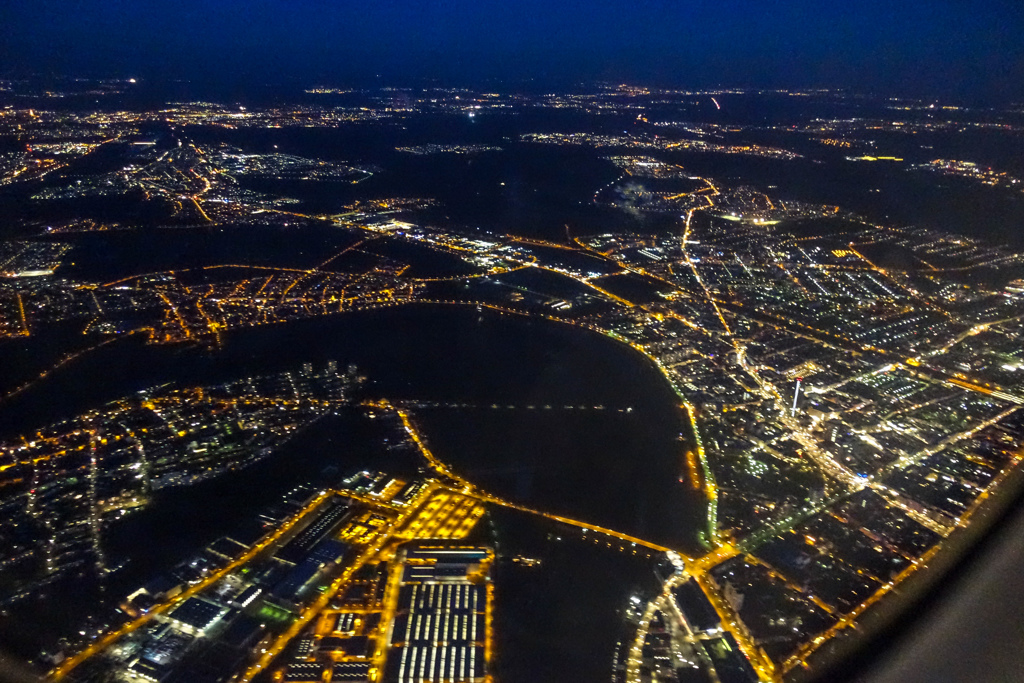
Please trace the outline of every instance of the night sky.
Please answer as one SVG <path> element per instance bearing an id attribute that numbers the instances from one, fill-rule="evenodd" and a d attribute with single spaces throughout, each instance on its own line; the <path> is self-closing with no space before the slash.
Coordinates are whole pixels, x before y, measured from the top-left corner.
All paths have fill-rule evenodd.
<path id="1" fill-rule="evenodd" d="M 493 78 L 559 83 L 587 80 L 629 81 L 689 87 L 714 85 L 799 87 L 839 86 L 888 91 L 936 91 L 1012 99 L 1024 96 L 1024 4 L 1020 0 L 907 2 L 870 0 L 847 2 L 748 0 L 685 1 L 649 0 L 499 0 L 34 0 L 0 2 L 0 69 L 93 75 L 257 80 L 330 81 L 339 82 L 378 77 L 393 81 L 433 78 L 462 85 Z"/>

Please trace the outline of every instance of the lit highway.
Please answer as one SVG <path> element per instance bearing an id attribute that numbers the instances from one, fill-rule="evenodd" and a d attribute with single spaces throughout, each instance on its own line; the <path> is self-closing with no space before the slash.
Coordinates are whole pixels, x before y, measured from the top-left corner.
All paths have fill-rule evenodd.
<path id="1" fill-rule="evenodd" d="M 751 187 L 693 174 L 681 153 L 736 155 L 774 164 L 825 163 L 806 149 L 851 150 L 840 164 L 904 161 L 863 147 L 865 136 L 959 130 L 972 127 L 929 109 L 925 123 L 894 106 L 889 120 L 817 118 L 803 126 L 763 126 L 776 137 L 813 143 L 780 147 L 752 143 L 740 124 L 663 119 L 657 110 L 679 94 L 619 86 L 588 95 L 562 93 L 523 99 L 438 89 L 405 95 L 409 105 L 395 111 L 391 95 L 358 108 L 307 106 L 235 110 L 211 103 L 170 103 L 160 112 L 92 111 L 87 117 L 7 108 L 0 120 L 19 136 L 69 127 L 68 141 L 46 138 L 2 161 L 4 187 L 31 181 L 33 203 L 130 194 L 161 209 L 168 225 L 211 235 L 231 227 L 325 233 L 329 248 L 271 260 L 228 250 L 216 261 L 155 259 L 93 279 L 73 235 L 129 228 L 92 219 L 57 223 L 7 246 L 0 264 L 0 333 L 21 345 L 71 329 L 76 340 L 44 370 L 33 366 L 0 401 L 10 401 L 53 380 L 54 374 L 124 338 L 143 333 L 151 344 L 220 347 L 237 331 L 349 313 L 414 305 L 456 307 L 565 325 L 615 341 L 658 370 L 675 397 L 680 422 L 671 464 L 673 490 L 707 503 L 696 534 L 703 553 L 688 557 L 661 544 L 575 518 L 571 509 L 540 510 L 480 489 L 432 451 L 413 414 L 424 403 L 371 401 L 433 475 L 411 501 L 394 502 L 404 483 L 395 479 L 382 490 L 331 490 L 244 553 L 128 623 L 88 643 L 50 672 L 55 681 L 145 627 L 254 561 L 270 556 L 297 534 L 325 497 L 344 497 L 356 512 L 332 537 L 350 552 L 323 564 L 319 595 L 291 594 L 298 616 L 249 666 L 241 680 L 282 673 L 281 653 L 305 633 L 330 638 L 329 615 L 370 614 L 384 602 L 382 623 L 367 634 L 375 648 L 366 659 L 331 649 L 333 661 L 370 659 L 379 681 L 391 642 L 403 548 L 425 540 L 454 543 L 471 535 L 491 505 L 545 519 L 593 545 L 649 559 L 670 552 L 684 564 L 650 603 L 639 607 L 625 668 L 627 680 L 640 681 L 649 662 L 643 653 L 655 612 L 676 616 L 667 636 L 679 654 L 730 634 L 762 680 L 779 680 L 929 562 L 1022 461 L 1024 388 L 1024 283 L 1013 270 L 1024 258 L 1003 247 L 922 227 L 886 226 L 830 203 L 801 201 L 772 186 Z M 519 147 L 591 151 L 614 179 L 583 194 L 589 209 L 662 216 L 670 230 L 579 235 L 586 226 L 559 224 L 548 238 L 501 234 L 488 228 L 442 229 L 414 223 L 444 206 L 443 197 L 356 198 L 320 214 L 298 199 L 249 189 L 250 180 L 359 184 L 376 169 L 188 139 L 191 125 L 235 131 L 406 121 L 418 113 L 515 112 L 526 103 L 533 108 L 612 113 L 625 117 L 629 131 L 515 132 Z M 194 483 L 253 463 L 344 402 L 335 398 L 240 395 L 236 386 L 213 398 L 198 387 L 136 397 L 13 437 L 0 448 L 0 485 L 17 503 L 20 520 L 47 530 L 38 548 L 17 547 L 0 559 L 0 567 L 33 561 L 42 569 L 24 596 L 80 563 L 101 572 L 113 571 L 101 539 L 108 517 L 147 505 L 155 488 Z M 911 163 L 905 169 L 1007 189 L 1019 181 L 960 158 Z M 62 187 L 57 170 L 117 139 L 132 153 L 113 170 Z M 672 590 L 692 579 L 714 610 L 722 629 L 697 629 Z M 425 144 L 394 149 L 405 156 L 496 154 L 492 145 Z M 374 586 L 362 576 L 385 565 L 388 573 L 373 608 L 342 605 L 346 591 Z M 778 624 L 793 624 L 792 649 L 772 660 L 760 647 L 778 636 Z M 483 399 L 474 408 L 497 410 L 605 410 L 605 406 L 486 405 Z M 152 123 L 171 127 L 174 147 L 137 138 Z M 700 92 L 719 111 L 744 93 Z M 781 599 L 767 606 L 735 597 L 762 590 Z M 959 277 L 965 273 L 1008 275 L 997 284 Z M 218 449 L 242 431 L 246 447 Z M 486 657 L 494 656 L 489 606 Z M 720 660 L 702 659 L 714 679 Z"/>
<path id="2" fill-rule="evenodd" d="M 191 586 L 178 595 L 163 603 L 156 605 L 144 614 L 111 633 L 105 635 L 85 649 L 67 659 L 49 673 L 49 678 L 53 680 L 61 680 L 84 661 L 109 647 L 123 637 L 143 626 L 159 614 L 165 613 L 173 607 L 209 588 L 230 573 L 276 545 L 297 525 L 302 523 L 307 516 L 315 512 L 319 506 L 333 494 L 329 492 L 323 492 L 298 513 L 276 529 L 272 533 L 255 544 L 243 554 L 223 568 L 210 574 L 201 581 Z"/>

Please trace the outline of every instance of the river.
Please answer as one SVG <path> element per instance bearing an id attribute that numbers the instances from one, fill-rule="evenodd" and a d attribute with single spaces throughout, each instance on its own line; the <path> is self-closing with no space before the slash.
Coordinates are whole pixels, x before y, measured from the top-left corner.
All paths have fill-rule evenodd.
<path id="1" fill-rule="evenodd" d="M 440 404 L 412 410 L 437 456 L 483 488 L 531 506 L 588 521 L 693 552 L 704 520 L 704 500 L 688 484 L 679 482 L 681 444 L 678 439 L 688 429 L 673 393 L 651 362 L 615 340 L 575 327 L 466 307 L 417 305 L 369 311 L 232 332 L 219 348 L 152 346 L 133 339 L 106 347 L 69 365 L 7 403 L 5 418 L 27 430 L 75 414 L 137 390 L 162 383 L 209 384 L 244 376 L 294 369 L 306 361 L 320 366 L 333 359 L 343 366 L 354 362 L 369 379 L 365 392 L 375 397 Z M 192 487 L 160 491 L 148 508 L 114 524 L 107 533 L 110 553 L 129 562 L 108 584 L 107 594 L 114 599 L 218 536 L 232 532 L 297 483 L 346 473 L 366 468 L 408 473 L 416 463 L 397 462 L 383 450 L 380 437 L 355 410 L 321 421 L 256 466 Z M 44 601 L 27 604 L 3 621 L 1 637 L 23 631 L 13 644 L 22 652 L 43 636 L 23 622 L 72 624 L 94 607 L 95 594 L 77 583 L 55 586 Z"/>

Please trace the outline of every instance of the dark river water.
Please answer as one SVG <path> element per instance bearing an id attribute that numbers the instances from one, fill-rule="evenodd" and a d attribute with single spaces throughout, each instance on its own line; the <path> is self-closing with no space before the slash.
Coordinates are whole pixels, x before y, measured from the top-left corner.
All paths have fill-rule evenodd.
<path id="1" fill-rule="evenodd" d="M 370 396 L 442 404 L 413 410 L 435 454 L 479 486 L 513 500 L 694 552 L 706 517 L 703 498 L 679 479 L 684 425 L 674 396 L 655 367 L 620 343 L 568 326 L 466 308 L 412 306 L 232 332 L 220 348 L 145 346 L 140 339 L 126 339 L 89 354 L 0 406 L 0 437 L 9 438 L 155 384 L 203 385 L 334 361 L 355 364 L 370 380 Z M 334 213 L 355 200 L 399 196 L 429 197 L 439 202 L 415 221 L 444 228 L 553 238 L 607 232 L 665 233 L 679 230 L 673 215 L 634 215 L 591 203 L 593 191 L 620 176 L 604 149 L 551 147 L 521 142 L 521 133 L 582 131 L 620 135 L 635 124 L 632 117 L 525 110 L 511 115 L 437 116 L 337 129 L 228 130 L 192 126 L 175 134 L 204 145 L 225 142 L 255 153 L 276 151 L 373 167 L 373 177 L 356 184 L 244 179 L 247 188 L 298 199 L 303 212 Z M 0 620 L 0 643 L 31 656 L 42 642 L 120 596 L 219 536 L 233 533 L 298 482 L 322 482 L 364 468 L 409 475 L 421 464 L 382 448 L 383 429 L 352 410 L 324 419 L 254 466 L 192 487 L 159 491 L 150 506 L 108 528 L 107 553 L 128 562 L 103 588 L 77 580 L 55 585 L 44 599 L 23 604 Z M 1023 175 L 1021 140 L 990 133 L 881 136 L 878 150 L 907 158 L 902 167 L 852 162 L 794 133 L 751 131 L 729 142 L 756 142 L 799 151 L 806 158 L 795 161 L 677 152 L 651 154 L 729 186 L 749 185 L 783 199 L 836 204 L 877 221 L 943 229 L 1015 245 L 1024 244 L 1023 195 L 910 171 L 906 165 L 941 157 L 967 159 Z M 515 551 L 544 557 L 543 568 L 515 579 L 516 568 L 498 570 L 512 609 L 501 645 L 537 667 L 506 659 L 505 680 L 607 680 L 619 604 L 650 575 L 647 563 L 551 540 L 556 533 L 533 517 L 528 520 L 495 512 L 495 537 L 534 523 L 541 542 L 525 541 Z M 352 235 L 322 226 L 246 228 L 246 233 L 225 228 L 61 236 L 77 245 L 68 274 L 101 281 L 179 264 L 222 263 L 227 257 L 307 267 L 352 241 Z M 28 199 L 34 189 L 9 189 L 0 194 L 0 209 L 12 227 L 18 218 L 58 221 L 85 216 L 151 227 L 165 219 L 157 209 L 129 196 L 39 204 Z M 35 375 L 83 338 L 75 326 L 61 326 L 30 339 L 4 342 L 4 391 Z M 725 96 L 725 114 L 712 113 L 707 102 L 660 118 L 754 124 L 799 123 L 811 116 L 849 116 L 849 112 L 783 107 Z M 502 151 L 421 157 L 394 148 L 428 143 L 472 143 L 500 147 Z M 405 255 L 382 242 L 373 247 L 402 260 Z"/>
<path id="2" fill-rule="evenodd" d="M 148 346 L 134 340 L 108 346 L 72 364 L 6 404 L 4 413 L 9 423 L 29 430 L 149 386 L 165 383 L 210 384 L 238 377 L 293 369 L 308 361 L 318 366 L 333 358 L 343 365 L 354 362 L 369 379 L 366 394 L 390 399 L 469 404 L 474 407 L 432 407 L 413 410 L 436 455 L 483 488 L 526 504 L 692 551 L 704 519 L 704 500 L 686 484 L 679 482 L 681 435 L 689 433 L 674 396 L 656 368 L 623 344 L 578 328 L 464 307 L 417 305 L 246 330 L 229 335 L 221 349 Z M 325 467 L 335 477 L 366 468 L 408 474 L 418 465 L 384 450 L 381 430 L 354 409 L 321 421 L 256 466 L 192 487 L 159 491 L 150 507 L 112 525 L 106 541 L 111 554 L 129 562 L 108 584 L 107 595 L 117 598 L 212 539 L 237 529 L 298 482 L 323 480 Z M 93 602 L 95 595 L 76 586 L 56 586 L 45 600 L 14 611 L 3 629 L 9 638 L 27 623 L 75 622 Z M 14 639 L 19 651 L 38 641 L 30 628 Z"/>

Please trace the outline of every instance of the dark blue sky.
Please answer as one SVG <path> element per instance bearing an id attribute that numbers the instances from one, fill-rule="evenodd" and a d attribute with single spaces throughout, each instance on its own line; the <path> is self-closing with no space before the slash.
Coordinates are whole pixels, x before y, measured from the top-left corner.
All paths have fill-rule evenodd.
<path id="1" fill-rule="evenodd" d="M 713 84 L 801 86 L 846 85 L 862 88 L 929 89 L 1018 98 L 1024 94 L 1024 3 L 1020 0 L 922 0 L 773 1 L 541 0 L 9 0 L 0 3 L 0 68 L 148 75 L 343 82 L 380 73 L 387 79 L 437 78 L 465 82 L 488 77 L 562 81 L 606 79 L 695 86 Z"/>

